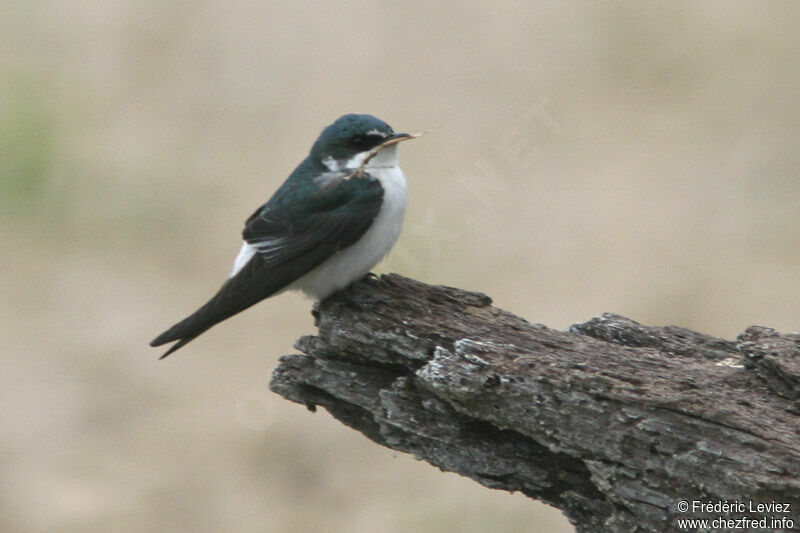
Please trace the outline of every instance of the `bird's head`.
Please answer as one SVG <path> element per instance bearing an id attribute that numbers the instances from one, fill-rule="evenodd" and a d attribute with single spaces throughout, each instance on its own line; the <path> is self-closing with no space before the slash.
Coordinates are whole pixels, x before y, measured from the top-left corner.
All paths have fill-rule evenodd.
<path id="1" fill-rule="evenodd" d="M 341 117 L 332 124 L 325 128 L 311 149 L 311 157 L 323 164 L 329 171 L 344 171 L 357 170 L 364 166 L 368 168 L 398 166 L 396 143 L 415 137 L 405 133 L 395 133 L 391 126 L 371 115 L 363 114 L 349 114 Z"/>

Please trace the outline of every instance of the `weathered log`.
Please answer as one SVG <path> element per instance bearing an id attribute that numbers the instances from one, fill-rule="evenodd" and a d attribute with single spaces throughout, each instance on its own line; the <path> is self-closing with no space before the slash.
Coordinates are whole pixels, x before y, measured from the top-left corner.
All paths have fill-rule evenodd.
<path id="1" fill-rule="evenodd" d="M 427 285 L 394 274 L 365 279 L 322 302 L 314 309 L 319 335 L 300 338 L 296 346 L 303 354 L 285 355 L 274 373 L 270 388 L 292 401 L 326 408 L 333 416 L 384 446 L 410 453 L 446 471 L 458 472 L 490 488 L 518 491 L 562 509 L 578 531 L 662 531 L 696 529 L 677 522 L 682 519 L 765 520 L 769 529 L 777 530 L 800 526 L 800 334 L 785 335 L 763 327 L 751 327 L 732 342 L 677 327 L 647 327 L 619 315 L 607 314 L 561 332 L 531 323 L 493 306 L 488 296 L 448 287 Z M 718 521 L 707 529 L 730 530 L 737 525 Z"/>

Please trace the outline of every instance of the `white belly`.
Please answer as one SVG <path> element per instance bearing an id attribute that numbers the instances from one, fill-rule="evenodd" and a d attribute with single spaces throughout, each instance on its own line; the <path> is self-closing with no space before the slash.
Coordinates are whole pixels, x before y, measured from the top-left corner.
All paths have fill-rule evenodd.
<path id="1" fill-rule="evenodd" d="M 291 284 L 287 289 L 299 289 L 317 299 L 322 299 L 336 291 L 344 288 L 364 276 L 387 255 L 400 236 L 406 208 L 407 192 L 406 181 L 401 169 L 396 166 L 370 169 L 370 174 L 379 179 L 384 190 L 383 205 L 371 226 L 356 243 L 334 255 L 315 269 Z"/>

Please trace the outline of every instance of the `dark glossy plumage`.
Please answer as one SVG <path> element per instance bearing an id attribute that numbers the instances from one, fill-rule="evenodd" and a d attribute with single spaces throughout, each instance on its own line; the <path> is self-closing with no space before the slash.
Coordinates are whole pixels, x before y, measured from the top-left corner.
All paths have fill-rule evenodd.
<path id="1" fill-rule="evenodd" d="M 161 358 L 167 356 L 216 324 L 240 312 L 283 289 L 307 273 L 337 252 L 353 244 L 365 233 L 380 210 L 383 190 L 379 182 L 366 175 L 358 179 L 345 180 L 340 177 L 335 185 L 330 186 L 322 193 L 299 199 L 288 208 L 277 206 L 261 208 L 248 219 L 243 235 L 248 244 L 277 241 L 282 245 L 254 255 L 236 275 L 226 281 L 214 297 L 194 313 L 154 339 L 150 346 L 157 346 L 178 340 Z"/>
<path id="2" fill-rule="evenodd" d="M 153 340 L 151 347 L 177 341 L 162 357 L 169 355 L 221 321 L 284 289 L 338 252 L 352 245 L 362 237 L 380 211 L 384 192 L 379 181 L 367 174 L 354 179 L 349 172 L 331 172 L 322 161 L 329 156 L 338 162 L 375 147 L 394 132 L 387 124 L 370 115 L 345 115 L 324 130 L 306 158 L 266 204 L 257 210 L 246 222 L 243 237 L 247 243 L 256 247 L 257 251 L 243 267 L 224 283 L 215 296 L 193 314 L 176 324 Z"/>

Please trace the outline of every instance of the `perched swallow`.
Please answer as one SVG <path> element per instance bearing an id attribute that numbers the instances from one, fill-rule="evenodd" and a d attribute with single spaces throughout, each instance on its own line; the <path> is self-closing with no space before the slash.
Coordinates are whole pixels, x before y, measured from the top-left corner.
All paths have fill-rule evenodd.
<path id="1" fill-rule="evenodd" d="M 153 347 L 176 341 L 161 358 L 165 357 L 218 323 L 269 297 L 287 290 L 298 289 L 320 300 L 366 275 L 389 251 L 399 237 L 406 209 L 406 179 L 398 164 L 397 143 L 419 136 L 395 132 L 388 124 L 370 115 L 349 114 L 341 117 L 322 131 L 308 155 L 268 201 L 247 220 L 243 232 L 244 244 L 234 262 L 231 274 L 216 294 L 198 310 L 157 337 L 149 344 Z"/>

